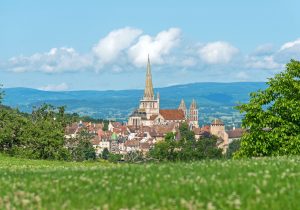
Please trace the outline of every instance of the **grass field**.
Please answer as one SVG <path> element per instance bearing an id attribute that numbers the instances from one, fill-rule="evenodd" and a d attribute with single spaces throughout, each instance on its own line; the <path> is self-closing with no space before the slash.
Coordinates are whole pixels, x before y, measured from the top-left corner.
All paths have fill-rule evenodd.
<path id="1" fill-rule="evenodd" d="M 75 163 L 48 161 L 28 160 L 0 156 L 0 209 L 210 209 L 276 209 L 280 210 L 293 209 L 300 209 L 300 157 L 288 157 L 222 161 L 208 161 L 188 163 L 170 163 L 137 165 L 131 164 L 113 164 L 96 162 L 92 163 Z"/>

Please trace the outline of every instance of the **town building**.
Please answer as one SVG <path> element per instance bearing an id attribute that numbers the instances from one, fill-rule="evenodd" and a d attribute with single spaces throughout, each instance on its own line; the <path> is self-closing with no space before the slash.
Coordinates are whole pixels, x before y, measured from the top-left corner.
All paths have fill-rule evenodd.
<path id="1" fill-rule="evenodd" d="M 182 99 L 178 109 L 160 109 L 160 98 L 159 93 L 155 96 L 153 88 L 151 68 L 149 56 L 148 57 L 148 61 L 147 65 L 145 86 L 143 98 L 140 101 L 139 107 L 131 114 L 128 120 L 128 125 L 136 127 L 145 126 L 163 125 L 171 123 L 177 123 L 179 124 L 184 122 L 188 122 L 191 128 L 199 127 L 198 120 L 198 110 L 197 105 L 195 100 L 192 101 L 191 105 L 189 110 L 187 110 L 184 102 Z"/>

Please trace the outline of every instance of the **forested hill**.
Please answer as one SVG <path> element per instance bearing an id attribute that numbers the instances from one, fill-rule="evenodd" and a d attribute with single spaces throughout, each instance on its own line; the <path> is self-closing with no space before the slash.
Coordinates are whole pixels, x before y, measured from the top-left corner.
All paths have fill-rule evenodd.
<path id="1" fill-rule="evenodd" d="M 5 91 L 4 104 L 13 107 L 18 107 L 21 111 L 30 112 L 33 106 L 38 106 L 43 103 L 49 103 L 58 106 L 66 105 L 69 112 L 76 112 L 83 115 L 87 115 L 98 118 L 113 118 L 125 120 L 135 107 L 137 107 L 139 101 L 143 94 L 143 90 L 119 90 L 115 91 L 111 90 L 103 91 L 64 91 L 60 92 L 44 91 L 26 88 L 8 88 L 3 90 Z M 260 82 L 240 82 L 236 83 L 197 83 L 173 86 L 155 89 L 155 92 L 160 92 L 161 108 L 177 108 L 183 97 L 188 107 L 193 98 L 195 98 L 200 108 L 201 114 L 203 118 L 220 117 L 228 117 L 234 112 L 232 108 L 239 102 L 247 102 L 250 92 L 265 88 L 267 84 Z"/>

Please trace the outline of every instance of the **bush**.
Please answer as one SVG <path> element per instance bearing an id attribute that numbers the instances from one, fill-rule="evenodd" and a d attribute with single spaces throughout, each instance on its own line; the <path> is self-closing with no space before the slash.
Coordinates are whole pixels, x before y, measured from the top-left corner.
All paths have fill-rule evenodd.
<path id="1" fill-rule="evenodd" d="M 109 153 L 108 160 L 108 161 L 116 163 L 117 162 L 121 161 L 122 157 L 122 155 L 121 154 L 117 154 Z"/>

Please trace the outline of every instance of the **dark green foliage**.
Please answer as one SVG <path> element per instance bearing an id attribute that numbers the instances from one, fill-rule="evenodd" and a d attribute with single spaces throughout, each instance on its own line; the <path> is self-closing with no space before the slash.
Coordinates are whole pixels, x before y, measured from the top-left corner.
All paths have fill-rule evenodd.
<path id="1" fill-rule="evenodd" d="M 28 119 L 20 115 L 17 111 L 1 108 L 0 109 L 0 151 L 5 152 L 11 154 L 13 154 L 15 150 L 19 147 L 23 147 L 25 139 L 24 137 L 26 133 L 26 124 L 30 122 L 29 121 Z"/>
<path id="2" fill-rule="evenodd" d="M 291 155 L 300 154 L 300 61 L 291 60 L 291 62 L 286 65 L 286 70 L 276 75 L 267 82 L 268 86 L 265 90 L 258 91 L 251 94 L 251 98 L 249 103 L 240 105 L 238 108 L 245 116 L 243 120 L 243 127 L 248 129 L 248 132 L 242 137 L 240 150 L 235 155 L 235 157 L 267 156 L 284 155 Z"/>
<path id="3" fill-rule="evenodd" d="M 109 154 L 109 150 L 106 148 L 104 148 L 101 155 L 101 158 L 105 160 L 108 160 Z"/>
<path id="4" fill-rule="evenodd" d="M 102 129 L 103 131 L 107 131 L 108 130 L 108 126 L 109 122 L 107 120 L 106 122 L 105 120 L 104 125 Z"/>
<path id="5" fill-rule="evenodd" d="M 179 128 L 180 135 L 181 139 L 183 139 L 191 141 L 195 141 L 195 136 L 194 132 L 190 130 L 187 123 L 182 123 L 182 124 Z"/>
<path id="6" fill-rule="evenodd" d="M 119 154 L 110 153 L 108 149 L 106 148 L 104 148 L 102 152 L 101 157 L 102 159 L 107 160 L 111 162 L 116 162 L 121 161 L 122 157 L 122 156 L 123 155 Z"/>
<path id="7" fill-rule="evenodd" d="M 240 148 L 240 143 L 241 143 L 240 139 L 236 140 L 235 140 L 229 144 L 228 148 L 226 152 L 226 158 L 232 158 L 235 152 L 237 152 Z"/>
<path id="8" fill-rule="evenodd" d="M 116 163 L 117 162 L 121 161 L 122 157 L 122 155 L 120 154 L 109 153 L 108 160 L 108 161 Z"/>
<path id="9" fill-rule="evenodd" d="M 69 139 L 68 143 L 67 145 L 71 154 L 73 160 L 78 161 L 91 160 L 95 160 L 96 158 L 96 153 L 91 142 L 91 141 L 93 137 L 92 135 L 85 131 L 82 131 L 77 137 L 73 139 Z"/>
<path id="10" fill-rule="evenodd" d="M 202 138 L 196 142 L 194 133 L 188 129 L 186 122 L 180 126 L 180 135 L 181 137 L 179 141 L 175 139 L 175 134 L 171 133 L 167 134 L 164 141 L 159 142 L 155 144 L 154 148 L 150 150 L 149 155 L 150 157 L 161 161 L 163 160 L 176 161 L 180 160 L 181 161 L 187 161 L 207 159 L 216 158 L 222 158 L 222 150 L 217 148 L 216 144 L 217 142 L 217 137 Z"/>
<path id="11" fill-rule="evenodd" d="M 13 110 L 1 109 L 0 112 L 0 151 L 7 153 L 11 155 L 20 156 L 37 159 L 68 159 L 69 155 L 67 150 L 64 146 L 64 128 L 66 123 L 64 119 L 64 110 L 60 108 L 58 110 L 51 106 L 47 105 L 43 105 L 43 106 L 34 110 L 32 114 L 27 117 L 24 116 L 17 111 Z"/>

